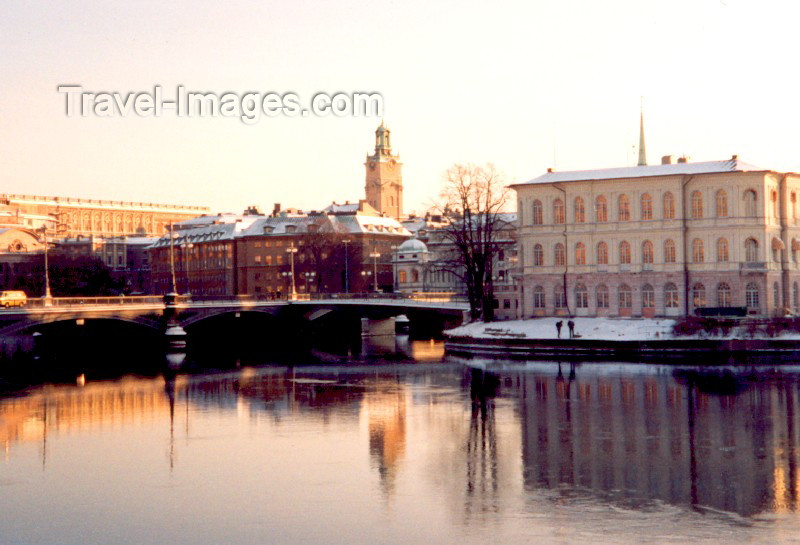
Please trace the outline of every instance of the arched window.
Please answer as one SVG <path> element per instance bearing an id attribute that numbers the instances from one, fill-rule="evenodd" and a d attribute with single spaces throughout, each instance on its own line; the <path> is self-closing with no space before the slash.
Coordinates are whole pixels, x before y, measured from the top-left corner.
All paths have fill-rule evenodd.
<path id="1" fill-rule="evenodd" d="M 540 267 L 544 265 L 543 256 L 543 249 L 542 245 L 538 243 L 534 245 L 533 252 L 533 266 Z"/>
<path id="2" fill-rule="evenodd" d="M 580 242 L 576 244 L 575 251 L 575 261 L 576 265 L 586 265 L 586 252 L 585 245 Z"/>
<path id="3" fill-rule="evenodd" d="M 727 283 L 723 282 L 718 284 L 717 289 L 717 306 L 722 307 L 731 307 L 731 288 Z"/>
<path id="4" fill-rule="evenodd" d="M 797 196 L 795 192 L 792 192 L 790 196 L 791 210 L 791 218 L 795 220 L 797 219 Z"/>
<path id="5" fill-rule="evenodd" d="M 608 265 L 608 247 L 606 243 L 601 241 L 597 245 L 597 265 Z"/>
<path id="6" fill-rule="evenodd" d="M 651 284 L 645 284 L 642 288 L 642 307 L 645 308 L 650 309 L 655 307 L 655 303 L 654 290 Z"/>
<path id="7" fill-rule="evenodd" d="M 623 194 L 619 196 L 618 203 L 618 221 L 630 221 L 630 203 L 628 197 Z"/>
<path id="8" fill-rule="evenodd" d="M 770 195 L 772 214 L 773 218 L 778 218 L 778 194 L 776 190 L 772 190 Z"/>
<path id="9" fill-rule="evenodd" d="M 706 306 L 706 299 L 705 288 L 702 283 L 695 283 L 692 289 L 693 303 L 694 308 L 702 308 Z"/>
<path id="10" fill-rule="evenodd" d="M 595 206 L 596 212 L 596 222 L 608 222 L 608 212 L 607 201 L 605 197 L 601 195 L 597 197 Z"/>
<path id="11" fill-rule="evenodd" d="M 647 192 L 641 196 L 641 220 L 652 220 L 653 218 L 652 197 Z"/>
<path id="12" fill-rule="evenodd" d="M 675 209 L 674 198 L 671 192 L 666 192 L 663 197 L 663 215 L 664 219 L 674 219 L 675 215 Z"/>
<path id="13" fill-rule="evenodd" d="M 402 283 L 406 283 L 407 281 L 407 272 L 405 271 L 399 271 L 399 282 Z M 272 256 L 268 256 L 266 257 L 270 257 Z"/>
<path id="14" fill-rule="evenodd" d="M 538 200 L 534 200 L 532 207 L 532 223 L 535 225 L 541 225 L 543 222 L 542 204 L 541 201 L 537 199 Z"/>
<path id="15" fill-rule="evenodd" d="M 701 191 L 694 191 L 691 196 L 691 217 L 694 219 L 703 219 L 703 199 Z"/>
<path id="16" fill-rule="evenodd" d="M 628 309 L 632 307 L 632 295 L 631 288 L 626 284 L 622 284 L 619 288 L 618 294 L 619 298 L 619 307 L 621 308 Z"/>
<path id="17" fill-rule="evenodd" d="M 580 197 L 576 197 L 574 203 L 574 209 L 575 223 L 585 223 L 585 208 L 583 199 Z"/>
<path id="18" fill-rule="evenodd" d="M 566 306 L 566 301 L 564 289 L 563 285 L 559 284 L 554 287 L 554 307 L 558 309 L 565 308 Z"/>
<path id="19" fill-rule="evenodd" d="M 560 199 L 556 199 L 553 204 L 553 214 L 554 218 L 553 222 L 556 224 L 565 224 L 565 209 L 563 201 Z"/>
<path id="20" fill-rule="evenodd" d="M 597 308 L 609 308 L 609 291 L 606 285 L 602 284 L 597 286 L 596 291 Z"/>
<path id="21" fill-rule="evenodd" d="M 556 243 L 554 250 L 554 262 L 556 266 L 565 266 L 565 249 L 563 243 Z"/>
<path id="22" fill-rule="evenodd" d="M 717 242 L 717 262 L 728 262 L 729 258 L 728 243 L 726 238 L 719 238 Z"/>
<path id="23" fill-rule="evenodd" d="M 621 241 L 619 248 L 619 254 L 620 264 L 631 264 L 631 257 L 630 244 L 626 241 Z"/>
<path id="24" fill-rule="evenodd" d="M 585 309 L 588 308 L 588 290 L 584 284 L 578 284 L 575 289 L 576 307 Z"/>
<path id="25" fill-rule="evenodd" d="M 716 194 L 716 216 L 719 218 L 723 218 L 728 217 L 728 204 L 727 191 L 720 189 Z"/>
<path id="26" fill-rule="evenodd" d="M 664 286 L 664 290 L 665 308 L 678 308 L 679 301 L 678 298 L 678 291 L 677 286 L 673 283 L 668 283 Z"/>
<path id="27" fill-rule="evenodd" d="M 759 257 L 758 254 L 758 242 L 752 238 L 748 238 L 745 242 L 745 258 L 747 263 L 753 263 L 758 262 Z"/>
<path id="28" fill-rule="evenodd" d="M 745 209 L 745 215 L 748 217 L 755 217 L 758 215 L 757 204 L 757 194 L 755 190 L 750 189 L 745 191 L 744 195 Z"/>
<path id="29" fill-rule="evenodd" d="M 412 272 L 412 282 L 414 283 L 418 283 L 420 278 L 419 275 L 419 271 L 415 269 L 413 269 Z"/>
<path id="30" fill-rule="evenodd" d="M 664 263 L 676 263 L 676 248 L 675 243 L 672 239 L 667 239 L 664 244 Z"/>
<path id="31" fill-rule="evenodd" d="M 694 263 L 704 263 L 704 247 L 702 239 L 694 239 L 692 245 L 692 254 Z"/>
<path id="32" fill-rule="evenodd" d="M 648 240 L 643 242 L 642 249 L 642 261 L 644 264 L 648 264 L 652 265 L 654 261 L 654 250 L 653 245 L 651 241 Z"/>
<path id="33" fill-rule="evenodd" d="M 757 284 L 752 282 L 747 284 L 745 292 L 746 298 L 746 306 L 751 309 L 758 309 L 760 305 L 759 298 L 759 289 Z"/>
<path id="34" fill-rule="evenodd" d="M 773 305 L 776 309 L 781 306 L 780 301 L 780 289 L 779 285 L 776 281 L 773 285 Z"/>
<path id="35" fill-rule="evenodd" d="M 539 285 L 534 287 L 533 296 L 533 307 L 537 309 L 545 309 L 545 291 L 543 287 Z"/>

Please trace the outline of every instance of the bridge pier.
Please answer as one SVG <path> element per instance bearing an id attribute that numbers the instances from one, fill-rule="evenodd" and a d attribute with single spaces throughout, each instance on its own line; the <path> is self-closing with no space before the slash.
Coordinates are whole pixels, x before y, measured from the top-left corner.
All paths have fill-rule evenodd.
<path id="1" fill-rule="evenodd" d="M 163 315 L 165 319 L 164 336 L 168 348 L 174 350 L 184 349 L 186 346 L 186 340 L 187 334 L 177 320 L 176 299 L 176 294 L 172 293 L 164 294 L 164 302 L 165 306 Z"/>
<path id="2" fill-rule="evenodd" d="M 395 318 L 393 317 L 382 319 L 361 318 L 361 336 L 368 336 L 395 335 Z"/>

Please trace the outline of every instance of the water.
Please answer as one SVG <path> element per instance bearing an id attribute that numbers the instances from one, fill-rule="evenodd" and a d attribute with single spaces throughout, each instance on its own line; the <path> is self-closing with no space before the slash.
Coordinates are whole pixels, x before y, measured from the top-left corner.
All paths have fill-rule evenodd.
<path id="1" fill-rule="evenodd" d="M 439 343 L 419 342 L 401 347 L 410 360 L 378 355 L 344 363 L 258 366 L 204 374 L 184 374 L 96 381 L 88 376 L 84 385 L 49 385 L 30 388 L 22 395 L 0 399 L 0 544 L 302 544 L 627 543 L 800 543 L 800 477 L 798 473 L 800 367 L 774 366 L 714 368 L 707 372 L 691 366 L 498 362 L 444 358 Z"/>

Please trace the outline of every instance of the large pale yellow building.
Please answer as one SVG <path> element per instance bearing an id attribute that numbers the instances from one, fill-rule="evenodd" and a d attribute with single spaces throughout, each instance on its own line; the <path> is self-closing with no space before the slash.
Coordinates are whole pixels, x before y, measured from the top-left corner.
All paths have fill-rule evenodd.
<path id="1" fill-rule="evenodd" d="M 730 160 L 692 163 L 681 157 L 676 164 L 669 155 L 658 165 L 569 172 L 549 171 L 531 181 L 511 185 L 517 193 L 522 315 L 669 316 L 692 314 L 703 307 L 737 308 L 755 315 L 777 315 L 800 310 L 800 219 L 797 201 L 800 190 L 800 174 L 779 172 L 750 165 L 733 156 Z"/>

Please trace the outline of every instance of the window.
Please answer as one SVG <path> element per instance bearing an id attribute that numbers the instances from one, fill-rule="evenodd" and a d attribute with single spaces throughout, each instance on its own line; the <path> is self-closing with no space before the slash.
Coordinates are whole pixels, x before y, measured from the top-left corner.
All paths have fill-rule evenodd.
<path id="1" fill-rule="evenodd" d="M 759 309 L 759 290 L 757 284 L 753 283 L 748 283 L 746 287 L 745 293 L 746 297 L 746 306 L 751 309 Z"/>
<path id="2" fill-rule="evenodd" d="M 588 290 L 584 284 L 578 284 L 575 289 L 576 307 L 585 309 L 588 308 Z"/>
<path id="3" fill-rule="evenodd" d="M 580 242 L 576 244 L 575 251 L 575 261 L 576 265 L 586 265 L 586 254 L 585 245 Z"/>
<path id="4" fill-rule="evenodd" d="M 655 307 L 655 303 L 654 290 L 651 284 L 645 284 L 642 288 L 642 307 L 644 308 L 651 309 Z"/>
<path id="5" fill-rule="evenodd" d="M 746 262 L 750 263 L 754 263 L 758 261 L 758 244 L 756 240 L 749 237 L 745 242 L 745 254 Z"/>
<path id="6" fill-rule="evenodd" d="M 543 222 L 542 205 L 541 201 L 537 199 L 538 200 L 534 200 L 532 208 L 532 223 L 535 225 L 541 225 Z"/>
<path id="7" fill-rule="evenodd" d="M 597 245 L 597 265 L 608 265 L 608 245 L 604 242 L 599 242 Z"/>
<path id="8" fill-rule="evenodd" d="M 666 192 L 663 197 L 663 215 L 664 219 L 674 219 L 675 215 L 674 197 L 671 192 Z"/>
<path id="9" fill-rule="evenodd" d="M 731 307 L 731 288 L 727 283 L 723 282 L 717 285 L 717 306 L 722 307 Z"/>
<path id="10" fill-rule="evenodd" d="M 728 244 L 727 239 L 723 238 L 719 238 L 717 242 L 717 262 L 729 262 L 729 257 Z"/>
<path id="11" fill-rule="evenodd" d="M 648 240 L 643 243 L 642 248 L 642 260 L 644 264 L 648 265 L 652 265 L 654 261 L 654 252 L 653 245 L 651 241 Z"/>
<path id="12" fill-rule="evenodd" d="M 641 198 L 641 220 L 653 220 L 652 198 L 649 193 L 644 193 Z"/>
<path id="13" fill-rule="evenodd" d="M 554 218 L 553 223 L 558 224 L 565 224 L 565 210 L 563 201 L 560 199 L 556 199 L 553 204 L 553 212 Z"/>
<path id="14" fill-rule="evenodd" d="M 419 281 L 419 272 L 416 268 L 411 271 L 412 275 L 412 282 L 414 283 L 418 283 Z"/>
<path id="15" fill-rule="evenodd" d="M 716 194 L 716 216 L 719 218 L 723 218 L 728 217 L 728 205 L 727 192 L 724 190 L 719 190 Z"/>
<path id="16" fill-rule="evenodd" d="M 778 218 L 778 196 L 777 191 L 773 190 L 772 191 L 770 196 L 772 213 L 773 218 Z"/>
<path id="17" fill-rule="evenodd" d="M 702 308 L 706 306 L 705 286 L 701 283 L 696 283 L 692 289 L 693 302 L 694 308 Z"/>
<path id="18" fill-rule="evenodd" d="M 597 286 L 596 290 L 597 308 L 609 308 L 609 291 L 606 285 L 602 284 Z"/>
<path id="19" fill-rule="evenodd" d="M 566 306 L 566 300 L 563 285 L 556 285 L 554 289 L 554 307 L 558 309 L 565 308 Z"/>
<path id="20" fill-rule="evenodd" d="M 632 294 L 631 289 L 627 284 L 622 284 L 619 288 L 619 293 L 618 291 L 619 299 L 619 307 L 628 309 L 632 307 Z"/>
<path id="21" fill-rule="evenodd" d="M 631 264 L 631 257 L 630 244 L 626 241 L 620 242 L 619 251 L 620 264 Z"/>
<path id="22" fill-rule="evenodd" d="M 664 244 L 664 263 L 676 263 L 676 249 L 674 241 L 670 239 L 667 239 Z"/>
<path id="23" fill-rule="evenodd" d="M 596 222 L 608 222 L 607 205 L 607 199 L 603 196 L 598 196 L 596 200 Z"/>
<path id="24" fill-rule="evenodd" d="M 678 308 L 678 291 L 677 286 L 673 283 L 667 283 L 664 287 L 665 308 Z"/>
<path id="25" fill-rule="evenodd" d="M 558 243 L 555 245 L 554 256 L 554 261 L 556 266 L 565 266 L 565 249 L 563 243 Z"/>
<path id="26" fill-rule="evenodd" d="M 575 220 L 574 218 L 575 223 L 585 223 L 585 208 L 583 199 L 580 197 L 576 197 L 574 204 L 574 210 Z"/>
<path id="27" fill-rule="evenodd" d="M 535 244 L 533 250 L 533 266 L 538 267 L 543 266 L 543 249 L 541 244 Z"/>
<path id="28" fill-rule="evenodd" d="M 796 220 L 797 218 L 797 196 L 795 192 L 792 192 L 790 197 L 791 209 L 791 218 Z"/>
<path id="29" fill-rule="evenodd" d="M 780 289 L 779 285 L 776 281 L 773 285 L 773 305 L 776 309 L 781 306 L 780 301 Z"/>
<path id="30" fill-rule="evenodd" d="M 692 254 L 694 263 L 704 263 L 704 245 L 702 239 L 694 239 L 692 245 Z"/>
<path id="31" fill-rule="evenodd" d="M 745 213 L 747 217 L 757 217 L 757 194 L 755 190 L 747 190 L 744 194 L 745 209 Z"/>
<path id="32" fill-rule="evenodd" d="M 701 191 L 694 191 L 691 196 L 691 217 L 694 219 L 703 219 L 703 199 Z"/>
<path id="33" fill-rule="evenodd" d="M 623 194 L 619 196 L 618 203 L 618 221 L 630 221 L 630 204 L 629 200 L 627 196 Z"/>
<path id="34" fill-rule="evenodd" d="M 533 307 L 537 309 L 545 309 L 545 292 L 543 286 L 535 286 L 533 293 Z"/>

